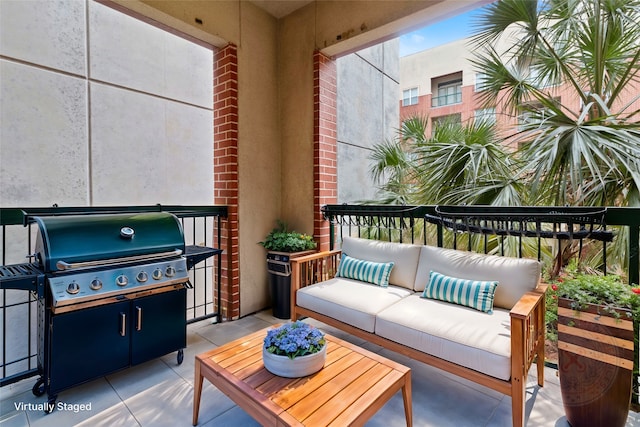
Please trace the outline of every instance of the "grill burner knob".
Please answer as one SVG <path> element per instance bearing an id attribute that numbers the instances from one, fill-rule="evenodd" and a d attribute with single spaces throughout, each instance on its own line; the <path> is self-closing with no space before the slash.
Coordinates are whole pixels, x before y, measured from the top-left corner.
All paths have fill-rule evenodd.
<path id="1" fill-rule="evenodd" d="M 165 271 L 165 275 L 168 277 L 173 277 L 176 273 L 176 271 L 174 267 L 172 266 L 168 266 Z"/>
<path id="2" fill-rule="evenodd" d="M 148 276 L 146 272 L 144 271 L 142 271 L 137 274 L 136 279 L 138 282 L 143 283 L 147 281 L 148 280 Z"/>
<path id="3" fill-rule="evenodd" d="M 163 274 L 161 269 L 159 268 L 158 268 L 154 270 L 152 274 L 153 279 L 158 280 L 159 280 L 162 278 L 162 274 Z"/>
<path id="4" fill-rule="evenodd" d="M 128 280 L 127 276 L 123 275 L 119 275 L 116 279 L 116 284 L 121 287 L 123 287 L 127 285 L 128 284 Z"/>
<path id="5" fill-rule="evenodd" d="M 98 290 L 102 288 L 102 281 L 96 278 L 97 279 L 93 279 L 90 284 L 90 288 L 93 290 Z"/>
<path id="6" fill-rule="evenodd" d="M 80 291 L 80 287 L 78 283 L 74 281 L 68 284 L 67 291 L 69 294 L 76 294 Z"/>

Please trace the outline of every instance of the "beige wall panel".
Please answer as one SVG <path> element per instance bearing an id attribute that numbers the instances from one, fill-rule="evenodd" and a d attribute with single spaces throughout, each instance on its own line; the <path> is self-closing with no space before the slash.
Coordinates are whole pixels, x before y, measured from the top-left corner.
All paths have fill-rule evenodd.
<path id="1" fill-rule="evenodd" d="M 0 5 L 0 54 L 6 56 L 75 74 L 85 75 L 86 54 L 85 50 L 85 1 L 19 0 L 1 0 Z"/>
<path id="2" fill-rule="evenodd" d="M 204 86 L 198 83 L 204 81 L 212 81 L 213 67 L 213 59 L 211 50 L 194 44 L 182 38 L 147 24 L 113 9 L 91 1 L 89 10 L 90 24 L 90 70 L 91 78 L 205 107 L 212 108 L 212 85 Z M 120 28 L 115 33 L 113 28 Z"/>
<path id="3" fill-rule="evenodd" d="M 165 101 L 166 120 L 165 125 L 165 132 L 166 154 L 169 164 L 165 172 L 169 181 L 168 186 L 169 193 L 166 197 L 167 203 L 187 205 L 213 205 L 214 184 L 213 175 L 213 124 L 211 111 L 175 102 Z"/>
<path id="4" fill-rule="evenodd" d="M 0 94 L 0 205 L 4 207 L 17 206 L 45 206 L 57 203 L 62 206 L 84 205 L 88 203 L 87 182 L 88 177 L 87 116 L 87 88 L 84 80 L 0 59 L 0 73 L 1 77 Z"/>
<path id="5" fill-rule="evenodd" d="M 275 77 L 278 71 L 276 36 L 276 19 L 250 3 L 242 2 L 242 44 L 239 49 L 239 115 L 239 182 L 240 260 L 241 300 L 240 307 L 242 317 L 269 306 L 268 281 L 266 271 L 266 250 L 259 244 L 275 224 L 275 219 L 281 217 L 281 142 L 278 117 L 278 87 Z"/>
<path id="6" fill-rule="evenodd" d="M 97 83 L 91 83 L 91 105 L 92 177 L 92 185 L 93 201 L 95 205 L 143 205 L 164 202 L 168 179 L 165 172 L 169 166 L 164 131 L 164 100 L 146 95 Z"/>
<path id="7" fill-rule="evenodd" d="M 279 65 L 278 76 L 280 84 L 280 118 L 282 133 L 282 218 L 297 231 L 312 234 L 314 213 L 313 170 L 313 64 L 315 25 L 315 8 L 312 4 L 280 20 L 279 39 Z"/>
<path id="8" fill-rule="evenodd" d="M 91 84 L 92 114 L 92 186 L 94 205 L 140 205 L 161 203 L 168 204 L 210 204 L 213 196 L 212 162 L 212 128 L 210 111 L 178 104 L 167 100 L 96 83 Z"/>

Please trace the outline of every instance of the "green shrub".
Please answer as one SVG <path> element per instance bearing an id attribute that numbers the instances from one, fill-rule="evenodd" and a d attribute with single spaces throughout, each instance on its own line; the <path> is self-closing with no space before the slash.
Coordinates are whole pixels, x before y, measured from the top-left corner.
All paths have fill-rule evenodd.
<path id="1" fill-rule="evenodd" d="M 278 226 L 273 229 L 260 244 L 268 250 L 272 251 L 287 252 L 297 252 L 316 249 L 317 245 L 312 236 L 294 231 L 288 231 L 286 223 L 278 220 Z"/>

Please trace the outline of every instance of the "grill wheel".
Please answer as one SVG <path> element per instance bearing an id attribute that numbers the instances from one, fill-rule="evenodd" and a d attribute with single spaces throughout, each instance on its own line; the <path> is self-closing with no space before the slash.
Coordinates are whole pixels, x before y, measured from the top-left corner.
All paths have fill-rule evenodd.
<path id="1" fill-rule="evenodd" d="M 32 389 L 32 392 L 34 396 L 38 397 L 42 396 L 45 392 L 44 383 L 44 378 L 41 377 L 41 378 L 37 380 Z"/>

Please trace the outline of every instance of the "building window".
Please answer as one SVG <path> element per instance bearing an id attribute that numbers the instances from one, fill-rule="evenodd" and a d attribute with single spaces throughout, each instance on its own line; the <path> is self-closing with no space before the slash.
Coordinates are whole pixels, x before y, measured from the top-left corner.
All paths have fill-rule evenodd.
<path id="1" fill-rule="evenodd" d="M 541 78 L 540 68 L 535 66 L 529 66 L 529 74 L 527 80 L 530 84 L 534 85 L 536 88 L 541 89 L 554 86 L 557 84 L 548 77 L 546 78 Z"/>
<path id="2" fill-rule="evenodd" d="M 436 131 L 438 127 L 447 124 L 461 124 L 461 113 L 447 115 L 443 116 L 435 117 L 431 119 L 431 126 L 432 124 L 431 133 L 432 137 L 434 136 Z"/>
<path id="3" fill-rule="evenodd" d="M 531 129 L 538 125 L 552 114 L 550 110 L 543 107 L 542 103 L 536 102 L 527 105 L 518 116 L 518 130 L 522 131 L 527 129 Z M 560 105 L 560 98 L 554 98 L 556 105 Z"/>
<path id="4" fill-rule="evenodd" d="M 491 108 L 479 109 L 474 111 L 474 119 L 477 121 L 483 121 L 490 124 L 496 124 L 496 111 L 495 107 Z"/>
<path id="5" fill-rule="evenodd" d="M 485 73 L 480 72 L 475 74 L 475 92 L 479 92 L 483 90 L 487 87 L 488 83 L 488 75 Z"/>
<path id="6" fill-rule="evenodd" d="M 462 79 L 455 80 L 439 83 L 437 90 L 438 96 L 432 99 L 432 107 L 438 107 L 448 105 L 456 104 L 462 102 Z"/>
<path id="7" fill-rule="evenodd" d="M 403 91 L 402 107 L 403 106 L 415 105 L 418 104 L 418 89 L 419 88 L 415 87 Z"/>

